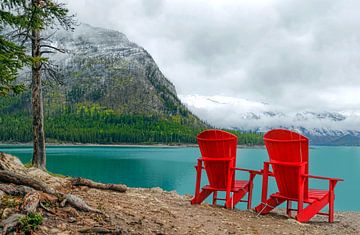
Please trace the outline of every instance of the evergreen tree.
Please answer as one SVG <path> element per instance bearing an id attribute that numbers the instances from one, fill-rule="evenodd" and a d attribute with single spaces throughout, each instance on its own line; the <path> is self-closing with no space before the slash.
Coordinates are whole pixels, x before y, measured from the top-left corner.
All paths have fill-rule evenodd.
<path id="1" fill-rule="evenodd" d="M 73 30 L 74 18 L 68 11 L 62 3 L 58 3 L 53 0 L 2 0 L 3 9 L 9 10 L 1 12 L 4 15 L 15 15 L 16 19 L 16 23 L 11 25 L 16 30 L 12 36 L 23 43 L 20 45 L 29 45 L 31 53 L 32 84 L 31 88 L 32 92 L 32 115 L 33 137 L 34 150 L 32 163 L 36 167 L 45 169 L 46 165 L 45 142 L 43 107 L 42 92 L 42 75 L 45 74 L 51 78 L 56 79 L 56 69 L 44 55 L 57 52 L 65 52 L 65 50 L 60 48 L 55 47 L 48 43 L 51 36 L 46 37 L 42 34 L 48 30 L 55 30 L 59 27 L 69 30 Z"/>
<path id="2" fill-rule="evenodd" d="M 29 58 L 26 54 L 24 47 L 18 45 L 10 40 L 7 36 L 5 30 L 5 26 L 8 30 L 11 28 L 20 26 L 23 22 L 22 17 L 14 14 L 16 8 L 24 6 L 24 0 L 16 0 L 10 1 L 6 0 L 2 0 L 0 3 L 0 96 L 4 96 L 12 92 L 18 94 L 24 90 L 24 84 L 14 84 L 17 77 L 18 70 L 30 62 Z"/>

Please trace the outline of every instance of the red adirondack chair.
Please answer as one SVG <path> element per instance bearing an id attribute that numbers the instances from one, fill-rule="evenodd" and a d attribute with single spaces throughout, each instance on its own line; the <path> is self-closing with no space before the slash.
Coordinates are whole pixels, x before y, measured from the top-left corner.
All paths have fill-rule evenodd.
<path id="1" fill-rule="evenodd" d="M 253 180 L 257 172 L 255 171 L 235 167 L 236 163 L 237 136 L 227 132 L 219 130 L 205 130 L 197 136 L 197 139 L 201 153 L 201 157 L 197 161 L 197 166 L 195 166 L 197 173 L 196 182 L 195 195 L 190 204 L 200 204 L 213 192 L 213 198 L 212 202 L 215 206 L 218 200 L 224 200 L 226 208 L 233 208 L 239 201 L 247 202 L 247 208 L 251 209 L 251 201 L 253 184 Z M 242 170 L 250 173 L 249 180 L 235 180 L 235 170 Z M 201 188 L 200 190 L 202 169 L 205 169 L 209 184 Z M 218 191 L 226 191 L 226 198 L 218 198 Z M 248 193 L 247 200 L 242 200 L 246 193 Z"/>
<path id="2" fill-rule="evenodd" d="M 289 217 L 291 217 L 291 211 L 297 211 L 296 219 L 300 222 L 307 222 L 317 214 L 328 216 L 329 222 L 333 222 L 334 218 L 334 197 L 335 199 L 334 189 L 338 181 L 342 181 L 342 179 L 308 175 L 308 146 L 309 142 L 306 137 L 292 131 L 280 129 L 276 129 L 268 132 L 264 135 L 264 141 L 270 160 L 269 162 L 264 162 L 262 189 L 262 202 L 254 209 L 260 214 L 267 214 L 275 207 L 286 201 L 287 205 L 286 210 Z M 309 178 L 320 179 L 329 181 L 329 189 L 325 190 L 315 189 L 308 189 L 308 182 Z M 277 185 L 279 191 L 267 198 L 268 184 L 268 179 L 269 175 L 275 177 Z M 291 207 L 291 201 L 297 202 L 297 210 Z M 327 213 L 320 212 L 327 204 L 329 208 Z M 269 172 L 269 165 L 272 166 L 273 172 Z M 304 204 L 309 204 L 305 208 Z"/>

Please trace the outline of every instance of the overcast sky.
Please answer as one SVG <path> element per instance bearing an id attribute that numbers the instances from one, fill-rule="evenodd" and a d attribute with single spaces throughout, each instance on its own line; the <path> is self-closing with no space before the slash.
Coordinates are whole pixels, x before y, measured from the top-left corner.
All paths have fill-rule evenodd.
<path id="1" fill-rule="evenodd" d="M 78 20 L 93 25 L 117 30 L 126 34 L 130 40 L 135 42 L 150 52 L 164 74 L 176 87 L 178 94 L 185 98 L 189 95 L 214 96 L 226 96 L 242 100 L 265 103 L 289 112 L 298 111 L 360 111 L 360 0 L 315 0 L 311 1 L 295 0 L 155 0 L 66 0 L 71 11 L 76 12 Z"/>

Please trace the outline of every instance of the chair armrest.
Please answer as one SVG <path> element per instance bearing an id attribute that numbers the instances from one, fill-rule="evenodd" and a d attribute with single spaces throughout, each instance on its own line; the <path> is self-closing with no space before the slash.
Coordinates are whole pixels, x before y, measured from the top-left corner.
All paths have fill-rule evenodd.
<path id="1" fill-rule="evenodd" d="M 262 172 L 257 170 L 253 170 L 242 168 L 234 167 L 236 168 L 232 168 L 233 170 L 246 171 L 252 174 L 257 174 L 261 175 L 262 173 Z"/>
<path id="2" fill-rule="evenodd" d="M 270 176 L 274 177 L 274 173 L 270 171 L 268 171 L 268 176 Z M 262 168 L 260 171 L 261 176 L 262 174 L 263 176 L 264 171 Z"/>
<path id="3" fill-rule="evenodd" d="M 234 159 L 232 158 L 198 158 L 198 160 L 203 161 L 226 161 L 224 162 L 228 161 L 232 161 Z"/>
<path id="4" fill-rule="evenodd" d="M 270 162 L 266 162 L 266 163 L 274 165 L 284 166 L 293 167 L 299 167 L 303 166 L 307 164 L 306 162 L 282 162 L 272 161 Z"/>
<path id="5" fill-rule="evenodd" d="M 338 178 L 334 178 L 319 176 L 309 175 L 305 174 L 301 176 L 305 178 L 310 178 L 319 179 L 333 181 L 345 181 L 342 179 Z"/>

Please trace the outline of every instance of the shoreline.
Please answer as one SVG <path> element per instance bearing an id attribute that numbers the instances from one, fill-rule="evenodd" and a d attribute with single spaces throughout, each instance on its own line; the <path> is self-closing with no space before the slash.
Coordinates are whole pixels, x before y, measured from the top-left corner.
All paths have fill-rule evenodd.
<path id="1" fill-rule="evenodd" d="M 46 147 L 130 147 L 147 148 L 151 147 L 160 148 L 175 148 L 194 147 L 198 147 L 198 144 L 131 144 L 127 143 L 121 144 L 106 144 L 86 143 L 46 143 Z M 27 146 L 32 147 L 32 143 L 31 142 L 27 143 L 8 143 L 0 142 L 0 147 L 3 146 Z M 264 148 L 264 145 L 237 145 L 237 148 L 248 149 L 257 149 Z"/>

